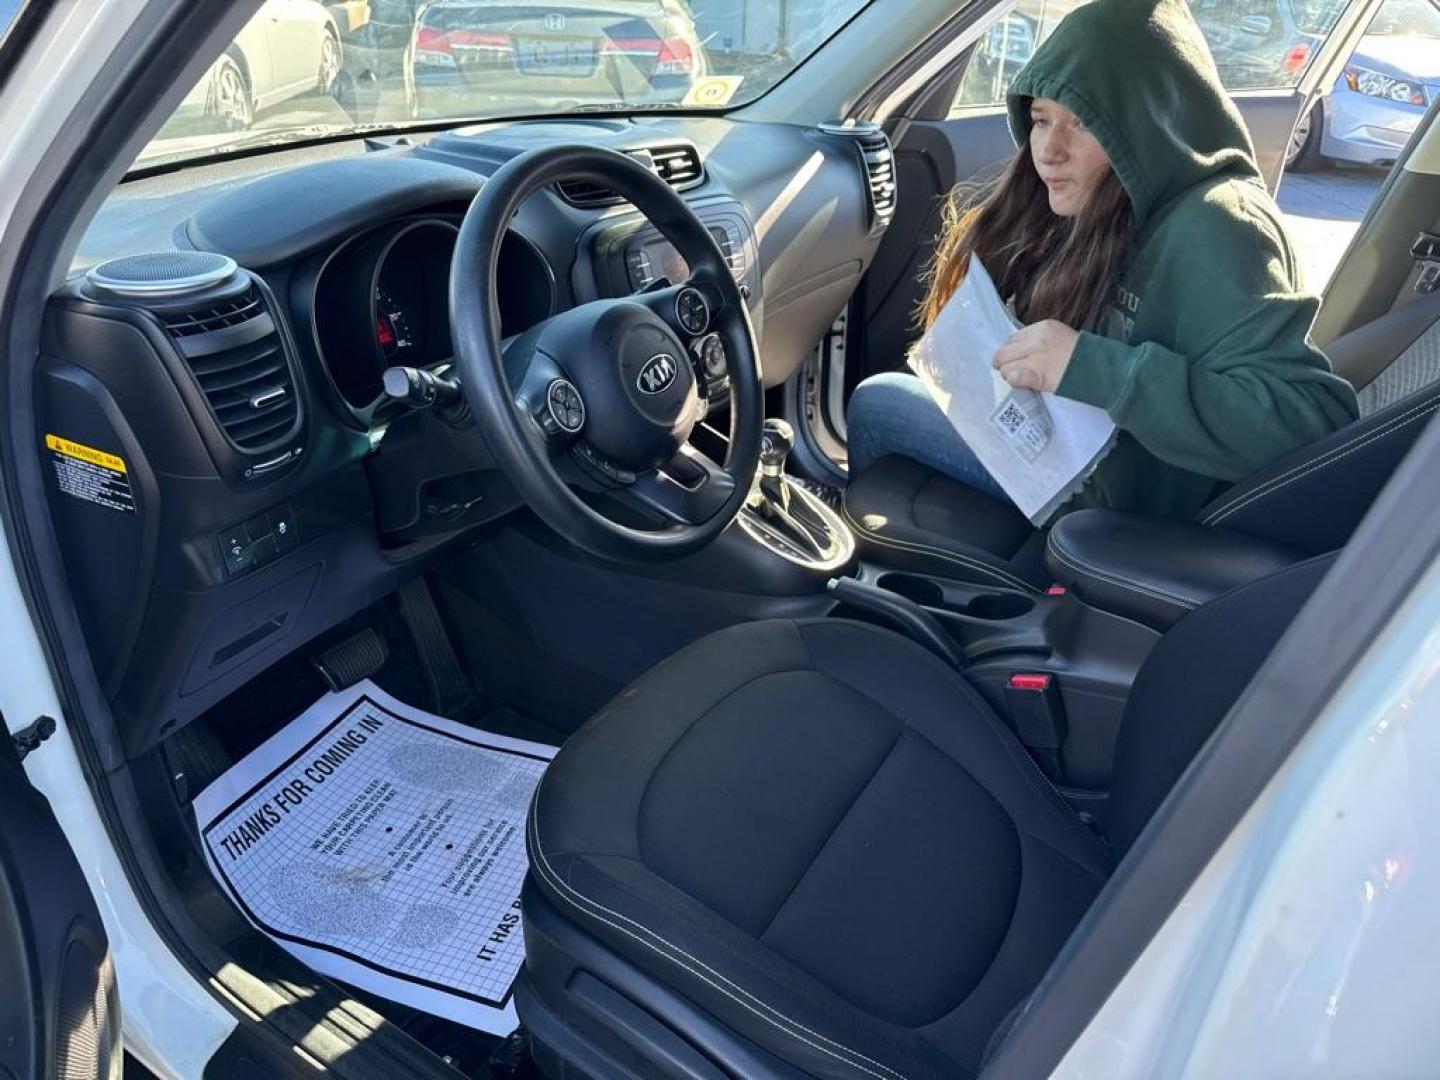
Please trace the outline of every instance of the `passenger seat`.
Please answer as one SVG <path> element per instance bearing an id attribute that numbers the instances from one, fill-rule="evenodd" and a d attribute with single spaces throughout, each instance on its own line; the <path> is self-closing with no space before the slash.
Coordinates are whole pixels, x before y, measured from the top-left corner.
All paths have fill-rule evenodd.
<path id="1" fill-rule="evenodd" d="M 1298 557 L 1334 551 L 1344 544 L 1440 404 L 1440 295 L 1439 291 L 1417 299 L 1335 341 L 1327 350 L 1337 371 L 1349 374 L 1357 386 L 1362 418 L 1338 432 L 1277 461 L 1222 493 L 1195 516 L 1198 523 L 1271 541 L 1293 550 Z M 1053 580 L 1044 563 L 1044 530 L 1036 530 L 1017 509 L 905 457 L 884 457 L 849 482 L 844 499 L 844 515 L 857 536 L 863 555 L 888 566 L 998 587 L 1040 592 Z"/>

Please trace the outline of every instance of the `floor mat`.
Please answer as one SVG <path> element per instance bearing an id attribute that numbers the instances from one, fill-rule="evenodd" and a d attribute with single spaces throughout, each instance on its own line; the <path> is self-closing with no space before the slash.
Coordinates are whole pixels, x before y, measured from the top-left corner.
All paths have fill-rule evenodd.
<path id="1" fill-rule="evenodd" d="M 378 995 L 501 1036 L 517 1026 L 510 991 L 524 956 L 518 897 L 525 873 L 524 819 L 531 795 L 556 748 L 472 729 L 408 706 L 366 681 L 339 693 L 328 694 L 209 785 L 193 803 L 211 871 L 252 922 L 313 969 Z"/>

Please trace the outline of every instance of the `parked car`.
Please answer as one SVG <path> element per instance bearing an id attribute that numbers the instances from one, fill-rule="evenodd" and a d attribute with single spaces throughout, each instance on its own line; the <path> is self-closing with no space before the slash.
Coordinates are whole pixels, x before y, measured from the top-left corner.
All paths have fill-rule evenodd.
<path id="1" fill-rule="evenodd" d="M 334 17 L 319 0 L 265 0 L 256 18 L 251 19 L 186 98 L 171 124 L 179 127 L 199 125 L 205 129 L 232 132 L 248 130 L 259 111 L 312 91 L 330 89 L 341 69 L 343 60 L 340 33 Z"/>
<path id="2" fill-rule="evenodd" d="M 414 116 L 452 116 L 473 113 L 491 99 L 512 105 L 528 93 L 537 93 L 537 104 L 549 108 L 588 103 L 680 101 L 707 65 L 689 10 L 674 0 L 611 0 L 603 6 L 539 4 L 520 9 L 499 7 L 481 0 L 436 0 L 419 8 L 404 63 L 406 94 Z"/>
<path id="3" fill-rule="evenodd" d="M 1287 168 L 1298 171 L 1314 168 L 1327 160 L 1386 166 L 1391 165 L 1422 119 L 1428 106 L 1440 96 L 1440 7 L 1432 0 L 1388 0 L 1355 50 L 1341 77 L 1297 125 L 1287 152 Z"/>

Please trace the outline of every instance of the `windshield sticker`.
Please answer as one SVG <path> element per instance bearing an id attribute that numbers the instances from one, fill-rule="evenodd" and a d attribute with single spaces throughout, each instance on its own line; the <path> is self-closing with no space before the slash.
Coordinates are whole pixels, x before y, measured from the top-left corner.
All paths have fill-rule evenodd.
<path id="1" fill-rule="evenodd" d="M 744 80 L 744 75 L 712 75 L 698 78 L 683 97 L 682 105 L 695 107 L 710 108 L 721 107 L 728 104 L 735 96 Z"/>
<path id="2" fill-rule="evenodd" d="M 121 457 L 48 433 L 45 437 L 46 447 L 50 452 L 58 486 L 62 493 L 117 511 L 135 513 L 135 507 L 126 464 Z"/>

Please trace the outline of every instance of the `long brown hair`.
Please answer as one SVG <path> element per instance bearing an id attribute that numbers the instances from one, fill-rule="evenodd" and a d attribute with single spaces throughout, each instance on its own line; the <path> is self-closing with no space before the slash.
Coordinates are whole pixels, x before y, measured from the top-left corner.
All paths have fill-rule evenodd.
<path id="1" fill-rule="evenodd" d="M 943 206 L 941 238 L 927 271 L 928 290 L 917 315 L 927 328 L 964 278 L 972 252 L 978 255 L 1003 298 L 1014 298 L 1017 316 L 1027 324 L 1054 318 L 1076 329 L 1092 328 L 1102 314 L 1133 239 L 1133 210 L 1128 194 L 1112 169 L 1097 186 L 1078 215 L 1064 218 L 1052 212 L 1027 139 L 1003 173 L 990 186 L 961 185 L 951 191 Z"/>

